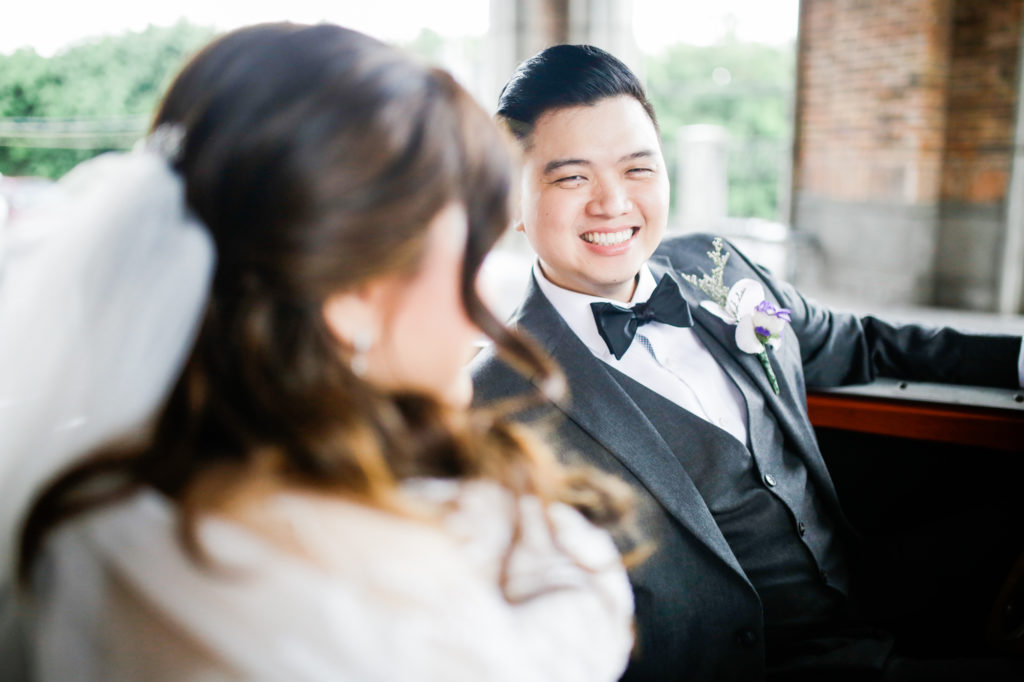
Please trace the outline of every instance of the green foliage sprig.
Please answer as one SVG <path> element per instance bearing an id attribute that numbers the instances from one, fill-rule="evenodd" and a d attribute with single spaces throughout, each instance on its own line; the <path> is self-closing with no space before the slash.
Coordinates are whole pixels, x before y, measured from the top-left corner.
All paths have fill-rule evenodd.
<path id="1" fill-rule="evenodd" d="M 722 252 L 723 240 L 716 237 L 713 241 L 713 251 L 706 252 L 714 265 L 710 274 L 704 273 L 699 281 L 695 274 L 687 274 L 681 273 L 682 278 L 705 293 L 709 298 L 720 306 L 725 307 L 730 288 L 723 283 L 724 270 L 730 254 Z"/>
<path id="2" fill-rule="evenodd" d="M 776 395 L 780 395 L 780 386 L 767 352 L 769 346 L 766 342 L 772 333 L 764 332 L 764 336 L 758 337 L 759 353 L 740 344 L 740 331 L 739 324 L 744 323 L 752 325 L 753 309 L 740 319 L 737 315 L 743 312 L 735 310 L 731 311 L 725 308 L 731 288 L 724 284 L 724 270 L 730 254 L 722 252 L 723 240 L 716 237 L 713 241 L 713 251 L 706 252 L 713 264 L 711 274 L 703 274 L 699 280 L 694 274 L 680 273 L 681 278 L 705 293 L 709 298 L 720 306 L 722 311 L 711 311 L 731 325 L 737 325 L 737 346 L 745 352 L 755 354 L 764 370 L 772 390 Z M 764 314 L 779 317 L 788 323 L 790 310 L 784 309 L 777 311 L 773 306 L 770 311 L 764 311 L 758 305 L 757 309 Z M 760 284 L 747 280 L 759 290 L 763 299 L 763 290 Z M 737 308 L 740 304 L 740 300 L 733 304 Z"/>

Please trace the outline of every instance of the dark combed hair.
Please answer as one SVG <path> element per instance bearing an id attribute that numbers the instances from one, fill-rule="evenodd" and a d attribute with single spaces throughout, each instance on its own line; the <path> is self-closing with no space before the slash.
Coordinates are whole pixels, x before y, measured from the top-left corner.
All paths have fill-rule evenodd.
<path id="1" fill-rule="evenodd" d="M 496 320 L 479 298 L 474 284 L 484 257 L 510 223 L 511 154 L 489 117 L 447 73 L 420 64 L 401 52 L 360 33 L 329 25 L 267 24 L 234 31 L 209 45 L 184 68 L 168 91 L 152 126 L 181 126 L 185 141 L 174 166 L 184 181 L 187 204 L 209 229 L 219 255 L 210 296 L 193 351 L 148 437 L 142 444 L 106 447 L 59 476 L 36 501 L 22 532 L 19 570 L 24 582 L 46 534 L 62 521 L 148 486 L 161 492 L 179 508 L 181 542 L 198 561 L 204 557 L 195 532 L 199 515 L 222 507 L 249 482 L 265 476 L 284 485 L 343 495 L 380 507 L 395 508 L 397 484 L 409 477 L 490 478 L 514 492 L 573 503 L 594 520 L 613 522 L 623 498 L 605 484 L 564 470 L 524 431 L 495 410 L 454 411 L 423 395 L 386 393 L 357 377 L 344 360 L 347 352 L 323 321 L 322 304 L 331 294 L 385 274 L 414 273 L 423 255 L 428 223 L 452 200 L 466 205 L 469 236 L 461 273 L 461 294 L 468 316 L 514 364 L 538 378 L 558 374 L 547 358 Z"/>
<path id="2" fill-rule="evenodd" d="M 635 98 L 642 106 L 657 128 L 655 112 L 640 81 L 624 63 L 610 53 L 595 46 L 563 44 L 549 47 L 521 63 L 505 85 L 499 97 L 496 117 L 505 124 L 517 140 L 526 143 L 538 119 L 548 111 L 569 107 L 591 105 L 607 98 L 626 95 Z"/>

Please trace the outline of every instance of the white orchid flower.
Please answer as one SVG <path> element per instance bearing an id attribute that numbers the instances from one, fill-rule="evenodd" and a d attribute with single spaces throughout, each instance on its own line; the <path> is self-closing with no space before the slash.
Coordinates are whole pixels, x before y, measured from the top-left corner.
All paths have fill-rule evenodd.
<path id="1" fill-rule="evenodd" d="M 745 353 L 756 355 L 775 394 L 780 395 L 780 385 L 767 352 L 768 348 L 777 348 L 781 343 L 785 323 L 790 322 L 790 310 L 777 307 L 766 299 L 763 286 L 755 280 L 747 278 L 739 280 L 730 288 L 726 288 L 723 281 L 726 264 L 729 254 L 722 252 L 724 242 L 720 237 L 713 240 L 713 251 L 707 252 L 714 266 L 710 274 L 704 274 L 699 280 L 696 275 L 681 273 L 683 279 L 709 296 L 712 300 L 702 301 L 701 306 L 729 324 L 736 326 L 736 346 Z"/>
<path id="2" fill-rule="evenodd" d="M 781 345 L 783 332 L 786 322 L 790 322 L 790 311 L 784 308 L 778 309 L 766 299 L 763 286 L 753 279 L 746 278 L 736 281 L 729 290 L 724 307 L 710 300 L 702 301 L 701 306 L 725 321 L 736 326 L 736 344 L 743 352 L 754 354 L 764 353 L 766 347 L 777 348 Z"/>

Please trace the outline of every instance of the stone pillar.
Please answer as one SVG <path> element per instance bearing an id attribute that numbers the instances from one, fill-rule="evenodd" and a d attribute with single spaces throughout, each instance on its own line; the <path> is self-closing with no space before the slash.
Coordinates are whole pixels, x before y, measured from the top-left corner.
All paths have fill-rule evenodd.
<path id="1" fill-rule="evenodd" d="M 643 78 L 643 67 L 633 32 L 633 0 L 569 0 L 569 21 L 568 42 L 592 44 L 608 51 L 624 62 L 639 76 Z"/>
<path id="2" fill-rule="evenodd" d="M 488 63 L 488 74 L 484 106 L 489 110 L 493 110 L 503 86 L 518 64 L 550 44 L 565 42 L 568 38 L 568 0 L 490 0 L 490 16 L 486 56 Z"/>
<path id="3" fill-rule="evenodd" d="M 1006 314 L 1024 314 L 1024 15 L 1020 22 L 1021 34 L 1019 46 L 1016 117 L 1012 167 L 1008 196 L 999 287 L 999 301 L 998 312 Z"/>
<path id="4" fill-rule="evenodd" d="M 489 88 L 493 93 L 492 107 L 508 77 L 519 63 L 548 46 L 563 43 L 586 43 L 596 45 L 613 53 L 642 76 L 641 64 L 633 35 L 632 18 L 632 0 L 490 0 L 490 83 Z"/>
<path id="5" fill-rule="evenodd" d="M 715 231 L 727 215 L 728 207 L 728 133 L 722 126 L 711 124 L 695 124 L 681 127 L 677 134 L 677 156 L 678 160 L 677 179 L 673 188 L 678 226 L 680 232 Z"/>

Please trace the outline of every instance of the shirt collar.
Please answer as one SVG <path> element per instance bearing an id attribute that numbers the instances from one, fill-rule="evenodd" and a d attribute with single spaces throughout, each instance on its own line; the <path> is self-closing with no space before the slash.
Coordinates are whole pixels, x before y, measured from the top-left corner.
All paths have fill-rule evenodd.
<path id="1" fill-rule="evenodd" d="M 542 292 L 570 328 L 597 357 L 614 362 L 614 356 L 609 351 L 606 343 L 599 333 L 590 304 L 596 302 L 607 302 L 622 306 L 622 302 L 572 291 L 561 287 L 551 282 L 542 271 L 539 261 L 535 261 L 533 268 L 534 277 Z M 632 297 L 626 308 L 649 299 L 657 284 L 647 264 L 645 262 L 639 271 L 638 280 Z"/>

